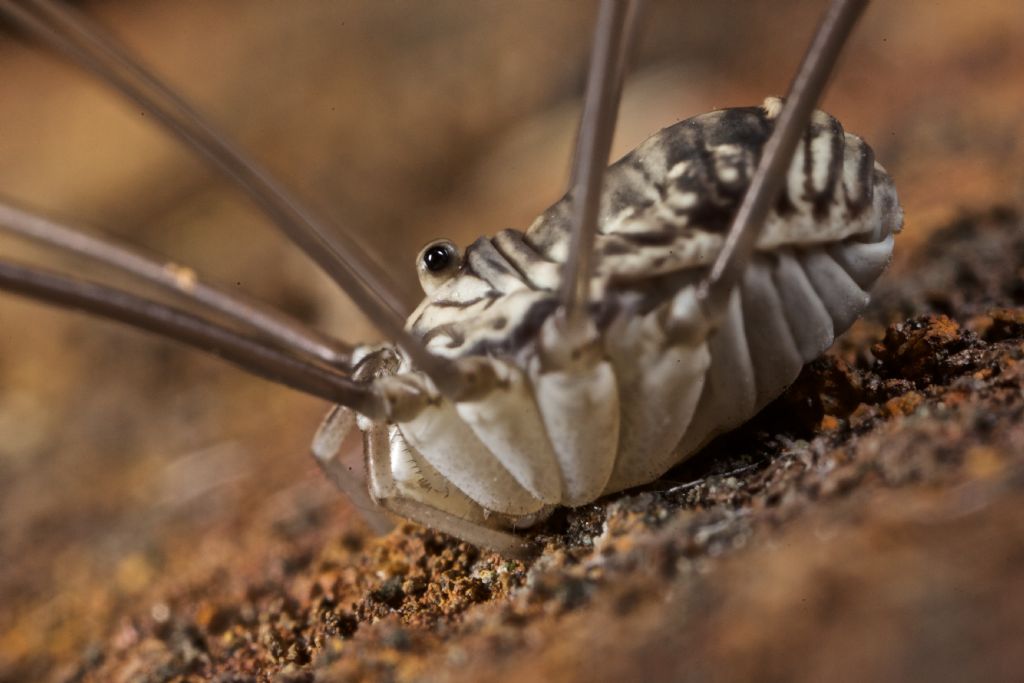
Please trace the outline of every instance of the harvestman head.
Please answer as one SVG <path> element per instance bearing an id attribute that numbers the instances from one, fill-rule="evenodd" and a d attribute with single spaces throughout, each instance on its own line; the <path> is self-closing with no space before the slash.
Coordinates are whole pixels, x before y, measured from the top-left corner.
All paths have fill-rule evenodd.
<path id="1" fill-rule="evenodd" d="M 784 102 L 699 116 L 661 132 L 607 170 L 619 99 L 642 12 L 640 0 L 601 0 L 569 192 L 525 233 L 508 230 L 462 249 L 444 240 L 426 246 L 416 262 L 427 300 L 409 317 L 379 265 L 352 238 L 321 219 L 87 18 L 58 0 L 0 0 L 0 13 L 17 28 L 68 57 L 153 114 L 166 130 L 224 172 L 262 208 L 280 230 L 322 268 L 394 344 L 371 348 L 345 344 L 249 299 L 217 289 L 184 267 L 154 261 L 125 246 L 65 226 L 20 208 L 0 204 L 0 229 L 94 261 L 170 291 L 202 315 L 70 275 L 0 260 L 0 287 L 41 301 L 112 318 L 212 352 L 260 376 L 336 403 L 316 437 L 313 451 L 322 466 L 379 530 L 390 524 L 377 506 L 509 554 L 526 553 L 527 545 L 510 530 L 534 523 L 556 505 L 579 505 L 610 492 L 653 479 L 715 434 L 745 420 L 795 378 L 798 367 L 824 350 L 867 301 L 864 292 L 886 263 L 901 216 L 890 181 L 865 144 L 814 107 L 866 0 L 835 0 L 828 9 Z M 367 457 L 367 481 L 352 477 L 335 456 L 346 433 L 358 423 Z M 726 364 L 740 369 L 727 390 L 722 378 Z"/>

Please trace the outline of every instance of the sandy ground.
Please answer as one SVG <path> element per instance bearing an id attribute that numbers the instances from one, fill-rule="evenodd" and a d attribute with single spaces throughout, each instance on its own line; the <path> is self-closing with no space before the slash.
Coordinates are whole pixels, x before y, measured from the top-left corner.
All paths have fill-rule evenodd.
<path id="1" fill-rule="evenodd" d="M 309 462 L 305 447 L 325 406 L 159 340 L 3 297 L 0 312 L 0 681 L 527 680 L 800 680 L 1013 679 L 1024 663 L 1016 650 L 1024 625 L 1020 359 L 1024 349 L 1024 251 L 1020 215 L 1024 182 L 1024 8 L 1006 0 L 964 3 L 874 3 L 824 106 L 869 141 L 897 181 L 908 217 L 894 266 L 879 287 L 870 314 L 757 420 L 647 488 L 558 515 L 538 534 L 545 551 L 534 563 L 511 563 L 412 526 L 374 539 Z M 99 18 L 305 195 L 374 249 L 414 301 L 412 257 L 424 240 L 444 234 L 462 243 L 505 226 L 525 227 L 563 188 L 593 8 L 583 3 L 354 3 L 196 2 L 90 3 Z M 0 33 L 0 193 L 171 255 L 350 339 L 370 339 L 374 332 L 233 192 L 157 132 L 145 118 L 75 71 Z M 808 2 L 655 3 L 635 77 L 627 90 L 617 148 L 624 152 L 660 126 L 715 107 L 748 104 L 784 90 L 816 17 Z M 35 260 L 37 252 L 4 240 L 3 253 Z"/>

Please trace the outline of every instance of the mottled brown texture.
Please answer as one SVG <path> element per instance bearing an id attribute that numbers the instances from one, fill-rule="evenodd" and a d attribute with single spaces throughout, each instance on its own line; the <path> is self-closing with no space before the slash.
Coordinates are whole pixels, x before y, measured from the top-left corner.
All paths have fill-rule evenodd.
<path id="1" fill-rule="evenodd" d="M 1018 645 L 1024 632 L 1022 357 L 1024 350 L 1023 112 L 1024 6 L 1003 0 L 962 3 L 872 3 L 824 107 L 871 143 L 898 185 L 909 220 L 870 313 L 756 420 L 651 486 L 555 516 L 539 534 L 545 552 L 532 564 L 510 563 L 408 525 L 381 539 L 371 538 L 310 462 L 305 447 L 325 406 L 158 341 L 0 296 L 0 681 L 621 680 L 1013 680 L 1024 667 Z M 447 235 L 461 244 L 509 225 L 522 228 L 563 190 L 591 9 L 585 3 L 413 2 L 282 3 L 132 0 L 87 5 L 278 171 L 362 235 L 412 291 L 412 255 L 430 238 Z M 372 333 L 235 195 L 152 130 L 145 118 L 70 70 L 6 40 L 0 43 L 0 193 L 76 217 L 177 258 L 352 339 Z M 653 2 L 655 11 L 620 121 L 619 153 L 662 126 L 717 106 L 748 106 L 784 89 L 818 11 L 812 2 Z"/>

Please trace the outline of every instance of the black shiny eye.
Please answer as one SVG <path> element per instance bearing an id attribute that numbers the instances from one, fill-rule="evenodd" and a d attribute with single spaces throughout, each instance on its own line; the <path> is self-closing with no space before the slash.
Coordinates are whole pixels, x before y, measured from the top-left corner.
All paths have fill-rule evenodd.
<path id="1" fill-rule="evenodd" d="M 447 268 L 452 262 L 453 253 L 450 247 L 444 244 L 438 244 L 427 248 L 423 254 L 422 259 L 426 269 L 432 272 L 438 272 Z"/>

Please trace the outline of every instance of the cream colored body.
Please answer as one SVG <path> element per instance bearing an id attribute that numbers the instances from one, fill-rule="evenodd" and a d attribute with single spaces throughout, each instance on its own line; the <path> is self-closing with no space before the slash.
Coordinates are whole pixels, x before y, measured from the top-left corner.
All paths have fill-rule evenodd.
<path id="1" fill-rule="evenodd" d="M 770 102 L 764 109 L 727 110 L 692 119 L 658 134 L 609 170 L 597 244 L 599 260 L 592 288 L 607 304 L 593 311 L 590 341 L 568 354 L 548 302 L 556 299 L 560 259 L 565 259 L 567 199 L 546 212 L 524 236 L 509 231 L 470 246 L 458 274 L 432 285 L 408 326 L 435 354 L 489 364 L 500 380 L 485 396 L 453 405 L 390 347 L 367 351 L 364 374 L 392 401 L 394 418 L 390 423 L 362 422 L 373 498 L 387 507 L 476 543 L 508 551 L 514 541 L 500 530 L 527 527 L 557 505 L 582 505 L 606 494 L 653 481 L 715 436 L 748 420 L 795 379 L 803 365 L 821 354 L 867 305 L 869 288 L 888 263 L 902 216 L 889 178 L 860 139 L 844 133 L 835 120 L 818 112 L 792 163 L 784 204 L 768 219 L 756 253 L 717 327 L 698 340 L 670 338 L 666 321 L 699 314 L 692 304 L 695 287 L 722 245 L 722 233 L 714 228 L 718 210 L 728 219 L 733 191 L 740 196 L 758 156 L 757 135 L 768 136 L 774 114 Z M 337 437 L 328 421 L 317 438 Z"/>

